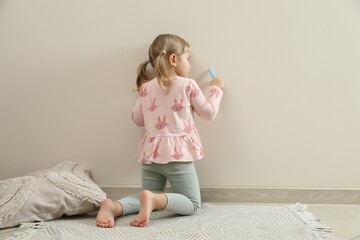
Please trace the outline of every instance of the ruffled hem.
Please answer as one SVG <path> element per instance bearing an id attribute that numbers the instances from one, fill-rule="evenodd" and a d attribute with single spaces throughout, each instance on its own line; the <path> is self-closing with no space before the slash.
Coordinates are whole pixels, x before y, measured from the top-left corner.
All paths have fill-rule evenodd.
<path id="1" fill-rule="evenodd" d="M 137 161 L 143 164 L 157 163 L 164 164 L 170 162 L 187 162 L 202 159 L 204 155 L 204 151 L 201 142 L 200 137 L 195 133 L 185 135 L 177 136 L 156 136 L 154 137 L 144 136 L 141 140 L 138 146 L 137 153 Z"/>

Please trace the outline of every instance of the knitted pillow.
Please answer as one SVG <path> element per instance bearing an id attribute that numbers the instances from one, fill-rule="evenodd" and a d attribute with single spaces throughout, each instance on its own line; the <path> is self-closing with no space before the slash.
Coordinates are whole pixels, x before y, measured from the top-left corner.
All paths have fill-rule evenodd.
<path id="1" fill-rule="evenodd" d="M 89 168 L 81 164 L 75 162 L 65 161 L 50 169 L 40 171 L 28 174 L 24 176 L 0 181 L 0 228 L 6 228 L 20 225 L 22 223 L 28 223 L 36 221 L 44 221 L 59 218 L 64 215 L 70 216 L 87 213 L 96 210 L 101 202 L 106 198 L 106 194 L 91 180 Z"/>

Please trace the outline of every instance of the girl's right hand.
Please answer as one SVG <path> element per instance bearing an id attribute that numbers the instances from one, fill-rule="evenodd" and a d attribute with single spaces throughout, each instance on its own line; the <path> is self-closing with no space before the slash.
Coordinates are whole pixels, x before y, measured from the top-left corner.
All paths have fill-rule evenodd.
<path id="1" fill-rule="evenodd" d="M 216 86 L 221 87 L 219 88 L 223 89 L 225 88 L 225 84 L 223 80 L 221 78 L 217 77 L 213 79 L 210 83 L 211 86 L 215 85 Z"/>

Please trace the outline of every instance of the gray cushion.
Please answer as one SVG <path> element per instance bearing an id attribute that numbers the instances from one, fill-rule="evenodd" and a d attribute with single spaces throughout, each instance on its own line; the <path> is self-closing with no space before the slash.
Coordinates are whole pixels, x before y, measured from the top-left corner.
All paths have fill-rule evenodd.
<path id="1" fill-rule="evenodd" d="M 0 229 L 10 227 L 17 226 L 23 223 L 27 223 L 37 221 L 44 221 L 59 218 L 64 215 L 70 216 L 87 213 L 96 210 L 101 202 L 106 198 L 106 194 L 92 181 L 90 174 L 90 169 L 80 163 L 65 161 L 49 169 L 27 174 L 24 176 L 0 181 Z"/>

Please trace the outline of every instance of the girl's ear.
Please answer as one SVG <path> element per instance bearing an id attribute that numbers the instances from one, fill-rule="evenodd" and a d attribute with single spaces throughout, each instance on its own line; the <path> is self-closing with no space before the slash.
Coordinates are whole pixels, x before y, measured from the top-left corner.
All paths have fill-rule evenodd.
<path id="1" fill-rule="evenodd" d="M 169 58 L 169 62 L 172 66 L 176 67 L 177 65 L 177 57 L 174 53 L 170 55 Z"/>

